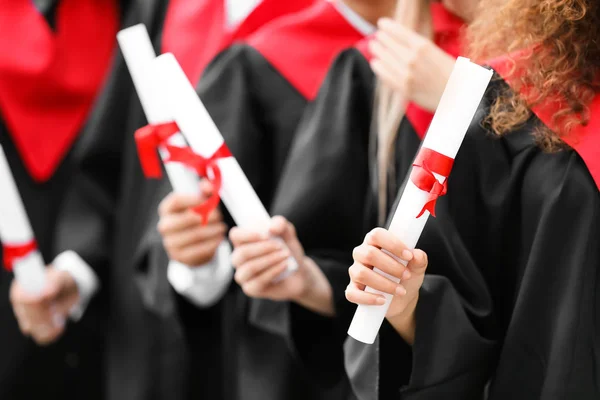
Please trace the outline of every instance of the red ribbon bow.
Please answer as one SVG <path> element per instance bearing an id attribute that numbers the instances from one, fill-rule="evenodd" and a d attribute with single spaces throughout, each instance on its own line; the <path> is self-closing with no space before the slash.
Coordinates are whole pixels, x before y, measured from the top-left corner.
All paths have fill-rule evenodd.
<path id="1" fill-rule="evenodd" d="M 150 124 L 135 131 L 135 139 L 139 157 L 144 175 L 149 178 L 153 178 L 158 179 L 162 177 L 162 172 L 160 160 L 156 152 L 158 147 L 165 144 L 168 139 L 179 131 L 178 125 L 174 122 L 154 125 Z"/>
<path id="2" fill-rule="evenodd" d="M 33 251 L 37 250 L 37 244 L 35 240 L 34 240 L 22 245 L 17 245 L 3 244 L 3 259 L 5 268 L 8 272 L 12 272 L 14 263 L 17 260 L 26 256 Z"/>
<path id="3" fill-rule="evenodd" d="M 179 147 L 166 144 L 167 140 L 180 130 L 175 122 L 165 123 L 166 124 L 148 125 L 138 130 L 135 135 L 138 152 L 144 174 L 151 178 L 160 178 L 162 174 L 159 158 L 156 153 L 156 147 L 163 145 L 169 153 L 169 157 L 164 162 L 176 162 L 181 163 L 195 170 L 199 176 L 207 178 L 213 186 L 213 194 L 204 202 L 192 209 L 201 216 L 204 224 L 208 222 L 208 217 L 213 210 L 217 208 L 220 201 L 219 193 L 222 185 L 222 175 L 216 160 L 223 158 L 227 158 L 232 156 L 225 143 L 209 158 L 205 158 L 195 153 L 188 147 Z M 212 171 L 212 176 L 207 171 Z"/>
<path id="4" fill-rule="evenodd" d="M 420 212 L 416 218 L 421 217 L 427 209 L 431 215 L 435 217 L 435 206 L 438 198 L 447 193 L 447 178 L 442 185 L 438 180 L 433 173 L 448 178 L 453 165 L 454 159 L 428 148 L 422 148 L 419 152 L 414 162 L 410 178 L 413 183 L 421 190 L 429 193 L 428 199 Z"/>

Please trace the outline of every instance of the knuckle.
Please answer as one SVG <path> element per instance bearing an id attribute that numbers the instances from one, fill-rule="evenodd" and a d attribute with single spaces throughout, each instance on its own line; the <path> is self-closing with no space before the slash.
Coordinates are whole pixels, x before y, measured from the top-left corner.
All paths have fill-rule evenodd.
<path id="1" fill-rule="evenodd" d="M 167 224 L 163 218 L 161 218 L 157 224 L 157 230 L 163 237 L 166 233 L 166 230 Z"/>
<path id="2" fill-rule="evenodd" d="M 170 209 L 171 209 L 172 197 L 173 196 L 169 195 L 163 199 L 160 203 L 158 209 L 159 216 L 163 216 L 168 214 Z"/>
<path id="3" fill-rule="evenodd" d="M 361 251 L 362 247 L 362 245 L 354 248 L 352 254 L 353 259 L 356 260 L 360 258 Z M 350 268 L 352 268 L 351 266 Z"/>
<path id="4" fill-rule="evenodd" d="M 361 282 L 359 283 L 364 283 L 365 279 L 366 279 L 368 274 L 366 268 L 360 268 L 355 271 L 355 275 L 356 281 Z"/>
<path id="5" fill-rule="evenodd" d="M 237 246 L 239 243 L 240 235 L 240 231 L 238 227 L 233 227 L 229 232 L 229 239 L 233 242 L 234 246 Z"/>
<path id="6" fill-rule="evenodd" d="M 379 250 L 375 248 L 370 246 L 365 249 L 364 254 L 364 260 L 370 265 L 371 265 L 376 261 Z"/>
<path id="7" fill-rule="evenodd" d="M 242 290 L 244 293 L 246 295 L 250 297 L 254 297 L 258 294 L 254 286 L 256 285 L 247 284 L 246 285 L 242 285 Z"/>

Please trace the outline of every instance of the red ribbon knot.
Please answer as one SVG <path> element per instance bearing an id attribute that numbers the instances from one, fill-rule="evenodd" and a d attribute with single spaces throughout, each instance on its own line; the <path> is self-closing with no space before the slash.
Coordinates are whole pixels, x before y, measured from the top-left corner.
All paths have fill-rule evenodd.
<path id="1" fill-rule="evenodd" d="M 139 157 L 144 175 L 149 178 L 153 178 L 158 179 L 162 177 L 162 172 L 160 160 L 156 152 L 158 147 L 165 144 L 170 137 L 179 132 L 179 128 L 175 122 L 160 124 L 148 125 L 139 129 L 135 132 L 135 139 Z"/>
<path id="2" fill-rule="evenodd" d="M 20 245 L 3 244 L 3 257 L 4 267 L 8 272 L 12 272 L 14 264 L 17 260 L 26 256 L 32 252 L 37 250 L 38 246 L 35 240 L 30 241 L 30 242 Z"/>
<path id="3" fill-rule="evenodd" d="M 429 193 L 426 203 L 416 218 L 421 217 L 425 211 L 429 211 L 431 215 L 435 217 L 435 206 L 438 198 L 447 193 L 447 179 L 454 163 L 454 159 L 428 148 L 422 148 L 419 152 L 414 162 L 410 178 L 413 183 L 422 191 Z M 443 184 L 439 182 L 434 173 L 446 178 Z"/>
<path id="4" fill-rule="evenodd" d="M 220 198 L 219 193 L 222 186 L 222 176 L 217 161 L 218 159 L 227 158 L 232 156 L 224 142 L 211 157 L 205 158 L 195 153 L 191 148 L 168 145 L 167 140 L 180 130 L 175 122 L 165 123 L 166 124 L 149 125 L 138 130 L 135 135 L 139 156 L 144 174 L 150 178 L 160 178 L 162 174 L 160 163 L 156 150 L 158 146 L 163 146 L 170 153 L 165 162 L 178 162 L 196 171 L 198 175 L 207 178 L 213 187 L 213 192 L 207 200 L 192 209 L 202 217 L 203 224 L 207 223 L 210 213 L 219 206 Z"/>

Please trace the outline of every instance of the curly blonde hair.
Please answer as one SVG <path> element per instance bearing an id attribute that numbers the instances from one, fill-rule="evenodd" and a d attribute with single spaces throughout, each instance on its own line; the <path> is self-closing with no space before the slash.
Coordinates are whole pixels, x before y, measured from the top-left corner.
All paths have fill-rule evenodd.
<path id="1" fill-rule="evenodd" d="M 559 111 L 553 116 L 553 131 L 546 127 L 539 127 L 536 133 L 538 141 L 545 150 L 555 151 L 565 146 L 560 137 L 565 137 L 576 123 L 584 125 L 590 120 L 588 106 L 600 88 L 599 82 L 600 62 L 600 1 L 593 0 L 482 0 L 476 20 L 469 26 L 468 39 L 472 58 L 481 62 L 523 49 L 533 49 L 522 56 L 515 58 L 511 73 L 515 74 L 511 84 L 514 90 L 505 90 L 495 101 L 491 108 L 487 121 L 496 134 L 502 135 L 525 123 L 531 115 L 530 108 L 550 99 L 560 99 Z M 525 95 L 520 90 L 524 87 L 528 88 Z"/>

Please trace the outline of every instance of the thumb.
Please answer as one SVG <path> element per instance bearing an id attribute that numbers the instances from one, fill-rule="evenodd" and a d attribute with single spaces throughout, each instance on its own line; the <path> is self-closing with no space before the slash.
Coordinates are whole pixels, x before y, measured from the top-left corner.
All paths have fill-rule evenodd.
<path id="1" fill-rule="evenodd" d="M 294 225 L 285 218 L 281 216 L 277 216 L 272 219 L 272 222 L 270 232 L 271 235 L 281 237 L 289 248 L 292 253 L 297 260 L 298 261 L 304 256 L 304 252 L 303 248 L 298 239 L 296 231 Z"/>
<path id="2" fill-rule="evenodd" d="M 286 236 L 289 236 L 288 225 L 292 225 L 287 221 L 287 219 L 281 216 L 276 216 L 271 219 L 271 222 L 269 228 L 269 235 L 274 236 L 280 237 L 286 241 Z"/>
<path id="3" fill-rule="evenodd" d="M 423 251 L 416 248 L 413 252 L 413 259 L 409 262 L 407 266 L 411 273 L 414 275 L 424 274 L 427 268 L 428 264 L 428 259 L 427 254 Z"/>

